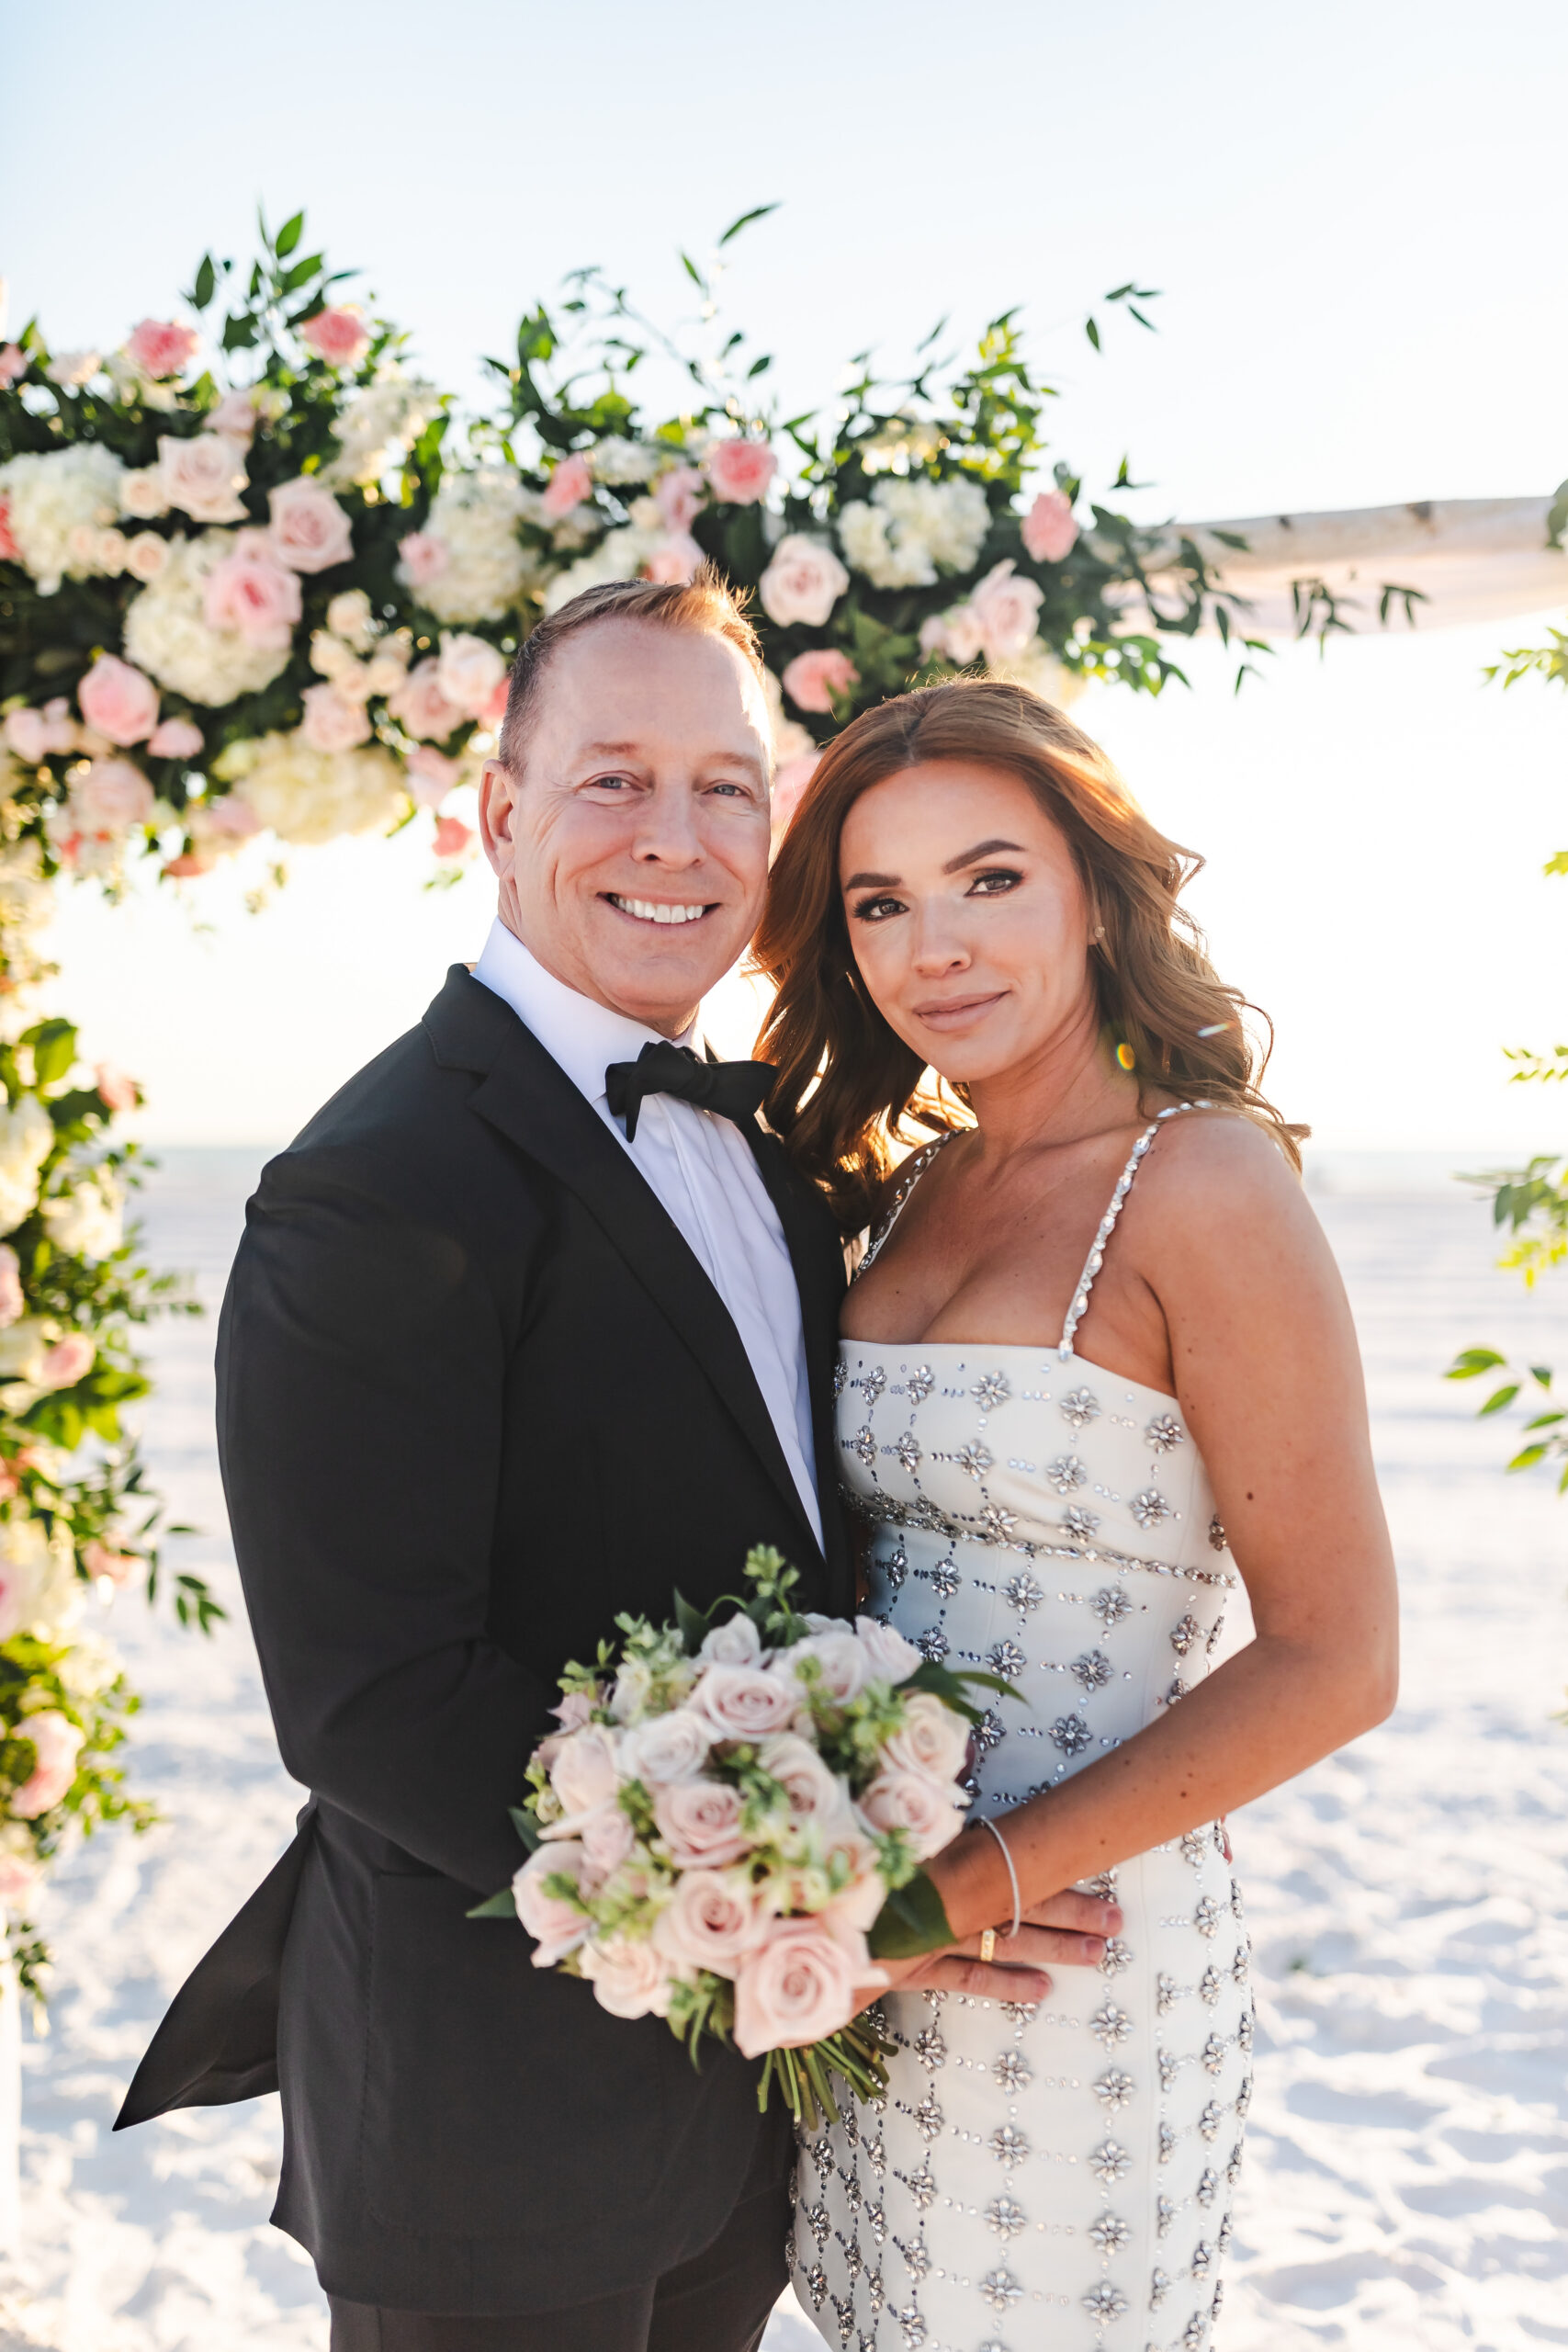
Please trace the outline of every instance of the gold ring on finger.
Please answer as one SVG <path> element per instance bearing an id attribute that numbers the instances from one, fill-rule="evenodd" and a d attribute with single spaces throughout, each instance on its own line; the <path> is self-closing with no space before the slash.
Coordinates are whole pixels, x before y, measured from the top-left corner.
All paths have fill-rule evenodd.
<path id="1" fill-rule="evenodd" d="M 988 1964 L 993 1963 L 997 1939 L 995 1928 L 988 1928 L 981 1933 L 979 1943 L 979 1957 L 982 1963 Z"/>

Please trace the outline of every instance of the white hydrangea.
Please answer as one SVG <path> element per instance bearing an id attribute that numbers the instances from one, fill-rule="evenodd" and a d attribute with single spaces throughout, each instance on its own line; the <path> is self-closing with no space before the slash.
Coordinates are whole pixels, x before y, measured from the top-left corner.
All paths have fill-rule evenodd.
<path id="1" fill-rule="evenodd" d="M 243 757 L 230 760 L 227 773 L 243 772 L 236 790 L 263 828 L 269 829 L 282 841 L 299 845 L 318 845 L 344 835 L 384 831 L 406 812 L 408 795 L 402 766 L 391 752 L 375 744 L 327 754 L 310 749 L 300 731 L 270 734 L 241 748 Z"/>
<path id="2" fill-rule="evenodd" d="M 671 453 L 655 445 L 637 443 L 620 436 L 608 436 L 585 452 L 590 470 L 598 481 L 613 486 L 649 482 L 668 462 Z"/>
<path id="3" fill-rule="evenodd" d="M 635 523 L 608 531 L 595 547 L 550 579 L 544 596 L 545 612 L 551 615 L 585 588 L 605 582 L 634 579 L 670 536 L 662 526 L 651 530 Z"/>
<path id="4" fill-rule="evenodd" d="M 85 1634 L 73 1643 L 61 1660 L 57 1669 L 68 1697 L 79 1705 L 93 1702 L 110 1688 L 122 1670 L 119 1657 L 110 1645 L 93 1634 Z"/>
<path id="5" fill-rule="evenodd" d="M 110 1170 L 103 1168 L 83 1171 L 71 1193 L 45 1201 L 40 1214 L 54 1247 L 66 1255 L 99 1260 L 111 1256 L 123 1244 L 124 1194 L 121 1187 Z"/>
<path id="6" fill-rule="evenodd" d="M 522 483 L 514 469 L 501 466 L 482 466 L 472 470 L 446 475 L 434 497 L 423 536 L 439 541 L 445 551 L 445 566 L 433 577 L 417 581 L 400 565 L 398 576 L 416 591 L 420 603 L 440 622 L 452 625 L 500 619 L 515 609 L 532 577 L 532 567 L 517 536 L 519 524 L 541 517 L 540 499 Z"/>
<path id="7" fill-rule="evenodd" d="M 193 540 L 177 536 L 167 542 L 168 557 L 160 573 L 130 602 L 123 628 L 124 657 L 165 686 L 200 703 L 220 707 L 269 684 L 288 665 L 291 650 L 250 645 L 238 632 L 210 628 L 204 618 L 204 591 L 209 573 L 234 548 L 235 534 L 213 528 Z"/>
<path id="8" fill-rule="evenodd" d="M 942 481 L 890 479 L 878 482 L 869 502 L 852 502 L 839 515 L 840 538 L 848 562 L 878 587 L 891 589 L 932 585 L 939 573 L 966 572 L 976 565 L 989 526 L 989 513 L 982 486 L 960 476 Z"/>
<path id="9" fill-rule="evenodd" d="M 1045 641 L 1037 636 L 1018 655 L 987 663 L 989 674 L 1021 685 L 1059 709 L 1066 709 L 1085 693 L 1089 681 L 1084 675 L 1067 669 Z"/>
<path id="10" fill-rule="evenodd" d="M 0 1112 L 0 1234 L 11 1233 L 26 1219 L 37 1203 L 40 1168 L 53 1145 L 56 1134 L 51 1115 L 34 1095 L 25 1094 L 15 1104 Z"/>
<path id="11" fill-rule="evenodd" d="M 330 486 L 373 483 L 404 455 L 439 408 L 440 395 L 434 384 L 405 375 L 396 367 L 386 369 L 349 403 L 337 425 L 338 454 L 321 470 L 320 479 Z"/>
<path id="12" fill-rule="evenodd" d="M 100 557 L 104 533 L 122 514 L 121 489 L 125 469 L 118 458 L 97 444 L 84 443 L 55 451 L 19 454 L 0 467 L 0 497 L 7 505 L 9 528 L 20 560 L 44 594 L 56 594 L 63 578 L 83 579 L 103 571 Z"/>
<path id="13" fill-rule="evenodd" d="M 83 1583 L 75 1573 L 73 1544 L 62 1524 L 51 1539 L 39 1519 L 14 1516 L 0 1522 L 0 1639 L 8 1639 L 20 1631 L 44 1641 L 54 1641 L 71 1631 L 82 1612 Z"/>
<path id="14" fill-rule="evenodd" d="M 52 922 L 55 910 L 54 887 L 41 875 L 42 853 L 40 843 L 29 837 L 12 843 L 0 843 L 0 933 L 32 935 Z M 5 778 L 0 774 L 0 789 L 4 789 Z"/>

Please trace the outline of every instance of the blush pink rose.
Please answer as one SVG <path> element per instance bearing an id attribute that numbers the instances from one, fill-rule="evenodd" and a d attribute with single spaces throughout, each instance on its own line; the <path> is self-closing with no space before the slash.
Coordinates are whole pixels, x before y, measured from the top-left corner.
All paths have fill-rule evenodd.
<path id="1" fill-rule="evenodd" d="M 767 1917 L 760 1912 L 745 1873 L 696 1869 L 684 1871 L 677 1883 L 671 1904 L 660 1916 L 655 1929 L 655 1942 L 680 1965 L 732 1975 L 737 1962 L 760 1946 L 767 1931 Z"/>
<path id="2" fill-rule="evenodd" d="M 998 564 L 973 591 L 968 604 L 988 662 L 998 662 L 1019 656 L 1033 639 L 1043 592 L 1036 582 L 1018 575 L 1010 558 Z"/>
<path id="3" fill-rule="evenodd" d="M 54 1390 L 73 1386 L 85 1377 L 96 1360 L 96 1349 L 94 1340 L 85 1333 L 71 1332 L 47 1351 L 41 1361 L 37 1376 L 37 1385 L 42 1389 Z"/>
<path id="4" fill-rule="evenodd" d="M 309 477 L 301 477 L 275 488 L 269 494 L 270 520 L 268 537 L 278 562 L 299 574 L 314 574 L 350 560 L 353 552 L 349 516 L 334 496 L 320 482 Z"/>
<path id="5" fill-rule="evenodd" d="M 798 1688 L 789 1679 L 755 1668 L 711 1666 L 694 1692 L 693 1702 L 707 1717 L 718 1739 L 757 1740 L 788 1728 L 800 1701 Z"/>
<path id="6" fill-rule="evenodd" d="M 405 766 L 412 797 L 417 806 L 434 809 L 445 799 L 456 785 L 461 773 L 459 763 L 422 743 L 407 756 Z"/>
<path id="7" fill-rule="evenodd" d="M 197 522 L 218 524 L 243 521 L 246 511 L 239 494 L 246 481 L 246 451 L 242 443 L 225 435 L 205 430 L 191 438 L 160 436 L 158 468 L 159 484 L 167 506 L 180 510 Z"/>
<path id="8" fill-rule="evenodd" d="M 476 719 L 490 707 L 498 689 L 506 685 L 508 672 L 507 661 L 493 645 L 468 631 L 443 635 L 437 664 L 437 679 L 444 696 L 464 715 Z"/>
<path id="9" fill-rule="evenodd" d="M 118 1588 L 128 1584 L 144 1565 L 137 1555 L 118 1551 L 94 1538 L 84 1546 L 82 1556 L 83 1566 L 93 1579 L 106 1578 Z"/>
<path id="10" fill-rule="evenodd" d="M 248 644 L 262 650 L 283 650 L 289 643 L 303 609 L 299 577 L 277 560 L 266 534 L 256 529 L 240 533 L 234 552 L 223 558 L 208 576 L 204 592 L 204 616 L 209 628 L 236 630 Z"/>
<path id="11" fill-rule="evenodd" d="M 773 1921 L 762 1947 L 744 1962 L 735 1979 L 735 2042 L 745 2056 L 757 2058 L 768 2050 L 820 2041 L 848 2023 L 857 2008 L 854 1956 L 828 1923 L 813 1917 Z"/>
<path id="12" fill-rule="evenodd" d="M 787 1678 L 798 1678 L 801 1667 L 808 1664 L 815 1668 L 816 1688 L 836 1702 L 844 1704 L 855 1698 L 864 1686 L 869 1671 L 867 1655 L 855 1634 L 847 1629 L 825 1631 L 798 1642 L 779 1660 L 777 1670 Z"/>
<path id="13" fill-rule="evenodd" d="M 969 1724 L 932 1692 L 914 1691 L 904 1698 L 905 1725 L 886 1740 L 882 1752 L 886 1761 L 900 1770 L 922 1773 L 939 1784 L 955 1781 L 964 1765 L 969 1741 Z"/>
<path id="14" fill-rule="evenodd" d="M 775 844 L 787 832 L 819 764 L 820 753 L 814 751 L 784 763 L 774 775 L 772 797 L 772 829 Z"/>
<path id="15" fill-rule="evenodd" d="M 148 531 L 137 534 L 128 543 L 125 567 L 136 580 L 145 584 L 160 575 L 168 561 L 168 542 L 155 533 Z"/>
<path id="16" fill-rule="evenodd" d="M 547 1736 L 536 1747 L 535 1757 L 547 1770 L 568 1737 L 592 1722 L 593 1702 L 586 1691 L 570 1692 L 558 1704 L 549 1710 L 560 1727 L 557 1733 Z"/>
<path id="17" fill-rule="evenodd" d="M 1022 520 L 1021 534 L 1025 549 L 1033 561 L 1057 563 L 1070 552 L 1079 535 L 1079 527 L 1074 516 L 1071 503 L 1059 489 L 1038 494 Z"/>
<path id="18" fill-rule="evenodd" d="M 16 1736 L 30 1739 L 35 1752 L 35 1765 L 28 1781 L 11 1796 L 9 1810 L 21 1819 L 36 1818 L 62 1802 L 75 1778 L 77 1759 L 85 1735 L 57 1710 L 46 1710 L 21 1719 Z"/>
<path id="19" fill-rule="evenodd" d="M 412 736 L 429 741 L 446 741 L 465 722 L 465 712 L 448 699 L 441 686 L 438 660 L 431 655 L 413 666 L 400 686 L 388 699 L 388 708 L 392 717 Z"/>
<path id="20" fill-rule="evenodd" d="M 762 1743 L 758 1755 L 761 1767 L 784 1789 L 792 1813 L 798 1817 L 829 1824 L 849 1816 L 849 1802 L 841 1782 L 833 1775 L 810 1742 L 795 1734 L 777 1735 Z"/>
<path id="21" fill-rule="evenodd" d="M 674 535 L 685 535 L 705 499 L 706 485 L 703 475 L 696 468 L 677 465 L 661 474 L 651 488 L 666 527 Z"/>
<path id="22" fill-rule="evenodd" d="M 650 1717 L 627 1736 L 623 1753 L 626 1769 L 650 1788 L 694 1777 L 702 1770 L 713 1739 L 711 1725 L 695 1710 L 684 1706 Z"/>
<path id="23" fill-rule="evenodd" d="M 759 583 L 759 597 L 767 615 L 780 627 L 806 626 L 815 628 L 826 626 L 837 599 L 846 592 L 850 583 L 848 571 L 827 543 L 807 534 L 790 533 L 781 539 Z"/>
<path id="24" fill-rule="evenodd" d="M 300 732 L 309 747 L 326 755 L 350 750 L 368 741 L 373 728 L 364 705 L 351 699 L 328 682 L 306 689 L 302 695 L 303 718 Z"/>
<path id="25" fill-rule="evenodd" d="M 408 584 L 416 590 L 432 582 L 445 571 L 449 562 L 449 551 L 446 542 L 437 535 L 426 532 L 417 532 L 405 536 L 399 544 L 400 568 Z"/>
<path id="26" fill-rule="evenodd" d="M 753 1619 L 739 1611 L 734 1616 L 708 1631 L 700 1645 L 699 1657 L 716 1665 L 749 1667 L 758 1665 L 761 1653 L 761 1636 Z"/>
<path id="27" fill-rule="evenodd" d="M 122 758 L 93 760 L 85 775 L 72 783 L 71 808 L 83 831 L 89 833 L 113 833 L 150 820 L 155 802 L 152 786 L 140 768 Z"/>
<path id="28" fill-rule="evenodd" d="M 475 838 L 473 831 L 456 817 L 448 816 L 438 819 L 433 832 L 433 851 L 437 859 L 454 861 L 464 856 Z"/>
<path id="29" fill-rule="evenodd" d="M 35 1858 L 0 1849 L 0 1905 L 16 1912 L 25 1911 L 37 1892 L 43 1875 L 42 1866 Z"/>
<path id="30" fill-rule="evenodd" d="M 728 1783 L 700 1779 L 671 1781 L 659 1788 L 654 1794 L 654 1812 L 660 1833 L 677 1868 L 718 1868 L 739 1860 L 749 1849 L 749 1840 L 740 1826 L 743 1801 L 738 1789 Z"/>
<path id="31" fill-rule="evenodd" d="M 20 1279 L 18 1253 L 8 1244 L 0 1244 L 0 1329 L 7 1328 L 26 1312 L 26 1301 Z"/>
<path id="32" fill-rule="evenodd" d="M 199 337 L 194 330 L 181 323 L 144 319 L 133 328 L 125 345 L 126 355 L 141 376 L 154 380 L 174 377 L 183 372 L 195 358 L 199 348 Z"/>
<path id="33" fill-rule="evenodd" d="M 0 499 L 0 560 L 19 561 L 19 551 L 11 528 L 10 518 L 10 503 L 8 499 Z"/>
<path id="34" fill-rule="evenodd" d="M 158 721 L 159 689 L 144 673 L 111 654 L 101 654 L 82 679 L 76 692 L 85 721 L 113 743 L 126 748 L 151 736 Z"/>
<path id="35" fill-rule="evenodd" d="M 111 1112 L 118 1114 L 129 1113 L 137 1107 L 141 1099 L 141 1091 L 137 1082 L 112 1064 L 101 1063 L 95 1069 L 95 1087 L 101 1100 Z"/>
<path id="36" fill-rule="evenodd" d="M 859 672 L 845 652 L 833 647 L 807 651 L 795 657 L 787 666 L 782 675 L 783 689 L 797 707 L 816 713 L 831 714 L 835 695 L 841 699 L 859 680 Z"/>
<path id="37" fill-rule="evenodd" d="M 953 1787 L 942 1787 L 921 1772 L 891 1770 L 883 1771 L 859 1799 L 861 1813 L 873 1828 L 884 1832 L 903 1830 L 917 1859 L 923 1860 L 945 1848 L 963 1826 L 963 1813 L 954 1801 L 956 1792 Z"/>
<path id="38" fill-rule="evenodd" d="M 895 1629 L 863 1614 L 855 1618 L 855 1629 L 864 1649 L 874 1678 L 897 1687 L 917 1671 L 922 1661 L 922 1654 Z"/>
<path id="39" fill-rule="evenodd" d="M 148 752 L 153 756 L 189 760 L 197 756 L 203 750 L 204 741 L 200 729 L 188 719 L 172 716 L 158 725 L 148 741 Z"/>
<path id="40" fill-rule="evenodd" d="M 592 1812 L 614 1799 L 618 1783 L 615 1752 L 610 1737 L 602 1726 L 588 1724 L 567 1739 L 550 1768 L 551 1785 L 569 1816 Z"/>
<path id="41" fill-rule="evenodd" d="M 738 437 L 712 442 L 704 457 L 703 470 L 716 498 L 722 503 L 744 504 L 756 503 L 764 496 L 777 469 L 777 458 L 768 444 L 748 437 Z"/>
<path id="42" fill-rule="evenodd" d="M 8 389 L 25 373 L 29 363 L 27 355 L 17 344 L 11 342 L 0 348 L 0 389 Z"/>
<path id="43" fill-rule="evenodd" d="M 543 514 L 551 520 L 559 520 L 592 494 L 592 480 L 586 457 L 574 453 L 560 460 L 552 472 L 542 498 Z"/>
<path id="44" fill-rule="evenodd" d="M 7 713 L 4 724 L 4 736 L 8 748 L 28 765 L 36 765 L 46 758 L 49 750 L 47 723 L 43 712 L 33 708 L 19 708 Z"/>
<path id="45" fill-rule="evenodd" d="M 204 835 L 224 842 L 236 843 L 254 836 L 262 830 L 259 819 L 247 802 L 231 794 L 206 798 L 193 805 L 188 812 L 191 824 Z"/>
<path id="46" fill-rule="evenodd" d="M 580 1962 L 582 1975 L 592 1983 L 598 2003 L 612 2014 L 627 2019 L 665 2012 L 669 2003 L 669 1976 L 665 1962 L 650 1941 L 618 1936 L 584 1947 Z"/>
<path id="47" fill-rule="evenodd" d="M 630 1855 L 635 1841 L 632 1823 L 617 1803 L 613 1802 L 577 1820 L 577 1833 L 587 1864 L 596 1880 L 604 1881 Z"/>
<path id="48" fill-rule="evenodd" d="M 368 352 L 371 338 L 357 304 L 325 308 L 302 322 L 299 330 L 299 341 L 313 354 L 328 365 L 339 368 L 355 368 Z"/>
<path id="49" fill-rule="evenodd" d="M 580 1844 L 563 1842 L 537 1849 L 513 1875 L 513 1891 L 517 1916 L 526 1933 L 535 1939 L 538 1947 L 531 1958 L 536 1968 L 550 1967 L 581 1945 L 592 1924 L 582 1912 L 566 1899 L 546 1891 L 544 1881 L 558 1875 L 580 1883 L 586 1861 Z"/>
<path id="50" fill-rule="evenodd" d="M 704 560 L 703 550 L 687 533 L 672 534 L 658 545 L 646 560 L 642 568 L 644 576 L 651 582 L 673 584 L 690 581 Z"/>
<path id="51" fill-rule="evenodd" d="M 248 443 L 254 435 L 257 422 L 257 412 L 253 393 L 247 389 L 228 391 L 210 413 L 209 422 L 213 429 L 237 440 Z"/>

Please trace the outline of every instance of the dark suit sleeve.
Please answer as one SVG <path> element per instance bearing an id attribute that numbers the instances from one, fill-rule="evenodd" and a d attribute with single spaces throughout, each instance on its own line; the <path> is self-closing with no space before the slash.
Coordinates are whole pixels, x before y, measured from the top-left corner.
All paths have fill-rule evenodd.
<path id="1" fill-rule="evenodd" d="M 523 1856 L 505 1808 L 524 1792 L 523 1770 L 556 1693 L 487 1638 L 487 1614 L 509 1351 L 501 1305 L 466 1242 L 431 1212 L 407 1203 L 340 1154 L 302 1152 L 272 1163 L 253 1203 L 224 1306 L 219 1346 L 219 1442 L 236 1552 L 283 1758 L 295 1778 L 423 1862 L 482 1894 L 503 1885 Z"/>

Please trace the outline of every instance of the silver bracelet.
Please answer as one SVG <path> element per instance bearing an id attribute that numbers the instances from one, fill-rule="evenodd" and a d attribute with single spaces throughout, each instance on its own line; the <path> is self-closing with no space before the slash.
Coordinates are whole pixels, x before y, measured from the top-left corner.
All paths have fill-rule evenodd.
<path id="1" fill-rule="evenodd" d="M 982 1815 L 979 1825 L 990 1832 L 1001 1851 L 1010 1882 L 1013 1902 L 1012 1926 L 1005 1932 L 1010 1938 L 1017 1936 L 1021 1923 L 1021 1902 L 1018 1876 L 1006 1841 L 993 1821 Z"/>

